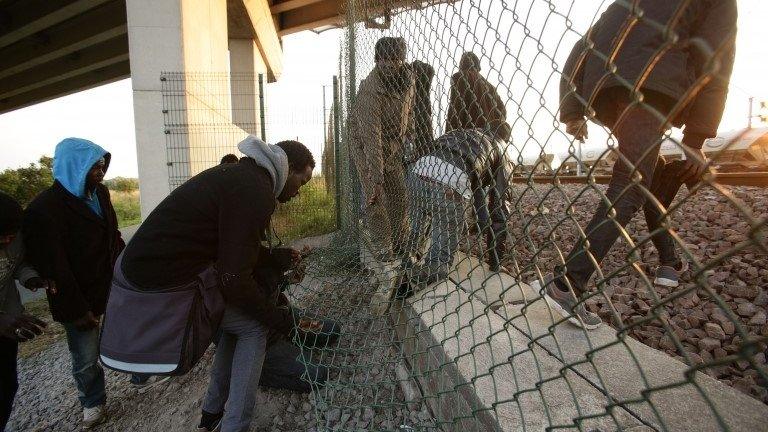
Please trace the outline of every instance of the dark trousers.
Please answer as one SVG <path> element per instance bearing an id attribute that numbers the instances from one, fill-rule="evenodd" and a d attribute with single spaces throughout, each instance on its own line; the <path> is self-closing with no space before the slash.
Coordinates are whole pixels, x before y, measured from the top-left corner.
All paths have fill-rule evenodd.
<path id="1" fill-rule="evenodd" d="M 308 350 L 303 350 L 286 339 L 281 339 L 267 347 L 259 383 L 260 386 L 306 393 L 312 391 L 312 383 L 316 386 L 323 386 L 328 376 L 328 371 L 326 367 L 318 364 L 314 364 L 311 360 L 312 352 Z"/>
<path id="2" fill-rule="evenodd" d="M 645 208 L 646 218 L 649 222 L 649 232 L 654 233 L 652 240 L 659 251 L 661 264 L 671 265 L 678 261 L 672 237 L 668 232 L 660 230 L 663 214 L 655 203 L 651 201 L 646 205 L 648 196 L 653 194 L 665 207 L 669 205 L 680 187 L 680 182 L 676 179 L 670 181 L 661 177 L 657 178 L 657 189 L 653 188 L 654 173 L 657 165 L 659 149 L 663 134 L 662 123 L 655 115 L 642 106 L 629 106 L 624 103 L 618 103 L 617 108 L 620 119 L 611 130 L 617 138 L 620 155 L 613 168 L 613 173 L 605 195 L 608 202 L 602 200 L 585 231 L 588 249 L 583 241 L 578 242 L 571 251 L 566 261 L 567 275 L 575 292 L 580 295 L 585 289 L 587 283 L 628 223 L 640 208 Z"/>
<path id="3" fill-rule="evenodd" d="M 679 159 L 667 163 L 663 157 L 659 156 L 656 167 L 652 184 L 652 192 L 658 204 L 648 200 L 644 206 L 644 213 L 651 239 L 659 255 L 659 265 L 674 266 L 680 263 L 673 237 L 665 227 L 666 212 L 682 185 L 680 174 L 685 162 Z M 687 183 L 688 190 L 692 189 L 697 181 Z"/>
<path id="4" fill-rule="evenodd" d="M 6 425 L 10 418 L 14 399 L 18 388 L 17 367 L 18 342 L 13 340 L 0 337 L 0 432 L 4 431 Z"/>

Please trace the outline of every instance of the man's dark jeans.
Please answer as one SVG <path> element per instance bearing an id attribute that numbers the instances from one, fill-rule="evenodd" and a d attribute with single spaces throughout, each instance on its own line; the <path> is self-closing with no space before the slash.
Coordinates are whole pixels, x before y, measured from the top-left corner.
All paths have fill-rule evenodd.
<path id="1" fill-rule="evenodd" d="M 0 337 L 0 432 L 4 431 L 11 414 L 14 398 L 18 389 L 17 368 L 17 362 L 18 342 L 10 339 Z"/>
<path id="2" fill-rule="evenodd" d="M 585 231 L 589 247 L 585 248 L 584 242 L 578 242 L 571 251 L 566 261 L 567 275 L 575 292 L 579 295 L 583 292 L 591 276 L 600 264 L 628 223 L 640 208 L 645 206 L 646 217 L 649 221 L 649 231 L 653 233 L 661 226 L 661 213 L 653 202 L 645 203 L 652 190 L 664 207 L 669 205 L 680 187 L 680 181 L 659 178 L 657 182 L 658 190 L 653 190 L 652 185 L 663 133 L 661 121 L 652 113 L 641 106 L 628 106 L 620 102 L 618 109 L 623 115 L 612 131 L 618 140 L 620 155 L 614 166 L 612 177 L 605 195 L 611 205 L 602 200 Z M 659 251 L 661 264 L 672 265 L 678 262 L 673 240 L 669 233 L 660 231 L 653 236 L 652 240 Z M 613 217 L 609 217 L 609 209 L 614 211 Z"/>
<path id="3" fill-rule="evenodd" d="M 655 171 L 651 190 L 659 205 L 649 199 L 644 206 L 645 218 L 652 241 L 659 255 L 659 264 L 666 266 L 675 266 L 679 264 L 680 260 L 675 247 L 675 242 L 672 236 L 664 226 L 666 211 L 670 206 L 682 185 L 681 172 L 684 166 L 684 161 L 678 159 L 667 163 L 663 157 L 659 156 Z M 690 192 L 697 180 L 686 183 Z"/>

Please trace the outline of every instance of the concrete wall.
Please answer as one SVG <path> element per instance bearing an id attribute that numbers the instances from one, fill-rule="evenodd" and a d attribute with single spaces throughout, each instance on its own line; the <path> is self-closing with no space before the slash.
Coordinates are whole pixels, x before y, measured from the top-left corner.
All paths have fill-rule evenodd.
<path id="1" fill-rule="evenodd" d="M 237 80 L 235 85 L 251 87 L 234 91 L 247 96 L 233 98 L 229 76 L 230 68 L 238 74 L 255 74 L 268 72 L 256 43 L 251 39 L 229 39 L 227 8 L 227 0 L 127 0 L 126 4 L 140 184 L 142 217 L 146 217 L 170 191 L 170 172 L 179 177 L 191 176 L 209 167 L 224 149 L 234 149 L 234 144 L 243 132 L 237 125 L 250 125 L 248 133 L 258 133 L 258 94 L 258 81 Z M 180 89 L 185 95 L 171 112 L 163 112 L 162 84 L 160 78 L 163 72 L 181 72 Z M 171 123 L 187 127 L 187 131 L 166 134 L 166 119 Z M 167 139 L 173 139 L 175 149 L 172 160 L 178 165 L 169 167 Z M 230 49 L 235 53 L 230 57 Z"/>
<path id="2" fill-rule="evenodd" d="M 267 68 L 255 41 L 251 39 L 229 39 L 232 101 L 232 122 L 248 133 L 259 136 L 261 123 L 260 116 L 259 92 L 258 83 L 258 74 L 267 74 Z"/>
<path id="3" fill-rule="evenodd" d="M 130 60 L 136 134 L 138 170 L 141 186 L 141 206 L 143 218 L 169 193 L 169 173 L 167 163 L 160 75 L 162 71 L 184 71 L 184 58 L 182 49 L 181 8 L 181 0 L 126 0 L 129 43 L 129 56 Z"/>

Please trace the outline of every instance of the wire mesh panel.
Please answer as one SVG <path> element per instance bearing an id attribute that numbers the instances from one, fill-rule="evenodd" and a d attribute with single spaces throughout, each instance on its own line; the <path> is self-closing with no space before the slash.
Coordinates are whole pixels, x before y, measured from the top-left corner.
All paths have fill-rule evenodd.
<path id="1" fill-rule="evenodd" d="M 343 224 L 331 244 L 309 258 L 306 278 L 289 290 L 293 304 L 341 323 L 339 341 L 314 347 L 303 361 L 330 369 L 328 381 L 314 383 L 318 430 L 760 430 L 768 421 L 766 360 L 768 285 L 765 190 L 721 185 L 709 169 L 750 130 L 733 134 L 715 150 L 699 150 L 718 132 L 734 58 L 737 16 L 735 1 L 638 0 L 634 1 L 398 1 L 348 0 L 342 50 L 339 174 Z M 610 174 L 607 186 L 596 179 Z"/>
<path id="2" fill-rule="evenodd" d="M 267 103 L 269 86 L 264 83 L 264 76 L 245 73 L 178 73 L 174 72 L 161 75 L 163 109 L 170 191 L 200 172 L 224 162 L 236 162 L 242 156 L 236 145 L 250 134 L 272 143 L 293 139 L 301 141 L 315 152 L 317 165 L 313 179 L 302 191 L 301 196 L 290 203 L 279 206 L 272 220 L 272 227 L 281 240 L 285 241 L 308 236 L 324 234 L 334 230 L 336 225 L 334 178 L 328 179 L 324 174 L 333 174 L 334 157 L 325 157 L 325 148 L 328 144 L 333 149 L 333 136 L 326 131 L 328 113 L 313 107 L 302 109 L 268 109 Z M 318 88 L 317 99 L 324 97 L 322 91 Z M 329 104 L 333 98 L 328 94 Z M 326 161 L 332 167 L 326 168 Z"/>

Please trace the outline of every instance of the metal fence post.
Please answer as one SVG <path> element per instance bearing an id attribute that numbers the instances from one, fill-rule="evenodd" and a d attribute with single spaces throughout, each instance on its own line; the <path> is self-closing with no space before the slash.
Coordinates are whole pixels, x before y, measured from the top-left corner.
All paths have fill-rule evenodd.
<path id="1" fill-rule="evenodd" d="M 334 174 L 335 190 L 336 212 L 336 218 L 337 228 L 341 229 L 341 187 L 340 180 L 341 176 L 340 167 L 340 103 L 339 84 L 338 77 L 334 75 L 333 80 L 333 132 L 334 154 Z"/>
<path id="2" fill-rule="evenodd" d="M 259 73 L 258 78 L 259 97 L 260 125 L 260 130 L 261 140 L 266 142 L 265 112 L 264 82 L 264 75 Z"/>

